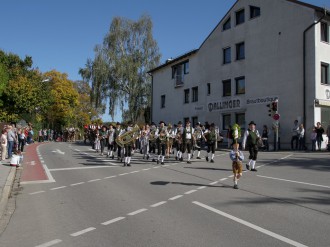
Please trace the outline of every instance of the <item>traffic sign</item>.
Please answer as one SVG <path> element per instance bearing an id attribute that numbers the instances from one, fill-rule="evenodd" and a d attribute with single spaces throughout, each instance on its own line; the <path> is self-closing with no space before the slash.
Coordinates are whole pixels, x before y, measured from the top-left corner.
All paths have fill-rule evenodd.
<path id="1" fill-rule="evenodd" d="M 280 119 L 280 115 L 277 113 L 276 112 L 273 116 L 273 119 L 277 121 L 278 120 Z"/>

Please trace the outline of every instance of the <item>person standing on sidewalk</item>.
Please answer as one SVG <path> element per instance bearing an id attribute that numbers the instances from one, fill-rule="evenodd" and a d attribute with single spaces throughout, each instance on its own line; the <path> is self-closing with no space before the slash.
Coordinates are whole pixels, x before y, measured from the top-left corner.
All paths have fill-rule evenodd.
<path id="1" fill-rule="evenodd" d="M 15 142 L 17 141 L 16 138 L 15 134 L 12 129 L 12 126 L 9 125 L 8 128 L 7 138 L 8 142 L 8 158 L 11 158 L 12 157 L 12 153 L 14 145 Z"/>
<path id="2" fill-rule="evenodd" d="M 254 121 L 251 121 L 249 124 L 249 128 L 245 131 L 243 139 L 242 146 L 243 149 L 247 148 L 249 152 L 249 158 L 250 160 L 248 164 L 246 164 L 246 167 L 249 171 L 251 166 L 251 171 L 257 171 L 257 169 L 255 169 L 256 159 L 257 161 L 258 149 L 258 139 L 260 139 L 260 135 L 258 131 L 257 129 L 256 131 L 256 125 Z"/>
<path id="3" fill-rule="evenodd" d="M 1 145 L 1 161 L 5 160 L 6 159 L 7 149 L 7 143 L 8 145 L 7 137 L 7 133 L 6 129 L 3 129 L 1 135 L 0 141 Z"/>
<path id="4" fill-rule="evenodd" d="M 316 128 L 316 132 L 317 134 L 316 139 L 319 152 L 320 150 L 321 152 L 321 147 L 323 140 L 323 136 L 324 130 L 320 122 L 317 122 Z"/>
<path id="5" fill-rule="evenodd" d="M 295 120 L 294 123 L 294 125 L 292 129 L 291 147 L 291 150 L 297 150 L 298 146 L 299 138 L 299 129 L 298 120 Z M 294 144 L 293 144 L 295 141 L 295 147 L 294 149 Z"/>

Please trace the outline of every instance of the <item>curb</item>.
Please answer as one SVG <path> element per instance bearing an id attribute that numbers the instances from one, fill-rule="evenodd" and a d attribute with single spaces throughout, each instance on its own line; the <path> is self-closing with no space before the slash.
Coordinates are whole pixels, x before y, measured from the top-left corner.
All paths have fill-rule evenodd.
<path id="1" fill-rule="evenodd" d="M 4 188 L 3 188 L 0 200 L 0 218 L 1 220 L 6 210 L 7 203 L 10 195 L 15 178 L 16 174 L 16 167 L 12 167 L 6 181 Z"/>

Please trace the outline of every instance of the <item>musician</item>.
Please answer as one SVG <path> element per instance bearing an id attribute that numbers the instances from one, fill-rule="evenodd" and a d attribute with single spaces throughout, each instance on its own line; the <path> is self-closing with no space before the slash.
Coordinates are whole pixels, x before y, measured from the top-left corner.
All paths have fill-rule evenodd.
<path id="1" fill-rule="evenodd" d="M 104 153 L 104 149 L 106 145 L 107 134 L 107 130 L 106 126 L 102 126 L 101 130 L 99 132 L 100 145 L 101 151 L 101 155 L 102 157 Z"/>
<path id="2" fill-rule="evenodd" d="M 122 154 L 122 150 L 121 146 L 119 146 L 115 141 L 114 145 L 114 152 L 118 151 L 117 152 L 117 160 L 119 160 L 120 159 L 122 163 L 123 156 Z M 116 127 L 114 135 L 114 139 L 116 140 L 117 137 L 123 134 L 124 130 L 121 127 L 121 125 L 118 121 L 116 124 Z"/>
<path id="3" fill-rule="evenodd" d="M 175 139 L 175 131 L 172 129 L 172 125 L 169 123 L 167 127 L 168 135 L 166 142 L 166 157 L 169 158 L 171 153 L 172 153 L 173 140 Z"/>
<path id="4" fill-rule="evenodd" d="M 194 133 L 194 127 L 193 129 L 190 125 L 190 121 L 188 120 L 187 119 L 185 128 L 183 130 L 183 136 L 182 134 L 183 140 L 183 152 L 184 154 L 187 150 L 187 163 L 190 164 L 191 164 L 191 152 L 193 143 Z M 181 160 L 182 162 L 182 159 Z"/>
<path id="5" fill-rule="evenodd" d="M 244 156 L 242 152 L 239 149 L 239 144 L 237 143 L 235 143 L 231 146 L 233 146 L 233 150 L 230 153 L 230 158 L 232 161 L 232 168 L 234 175 L 233 179 L 234 181 L 234 189 L 238 189 L 238 181 L 242 175 L 242 161 L 244 160 Z"/>
<path id="6" fill-rule="evenodd" d="M 204 138 L 207 143 L 207 150 L 206 161 L 209 161 L 209 153 L 212 152 L 211 155 L 211 163 L 214 163 L 215 148 L 216 136 L 215 126 L 214 123 L 211 123 L 210 128 L 206 130 L 204 134 Z"/>
<path id="7" fill-rule="evenodd" d="M 141 130 L 141 135 L 140 139 L 141 143 L 141 148 L 143 156 L 143 160 L 144 159 L 146 158 L 148 161 L 149 157 L 149 142 L 150 128 L 149 124 L 146 124 L 143 128 L 142 132 Z"/>
<path id="8" fill-rule="evenodd" d="M 156 147 L 156 136 L 157 128 L 155 123 L 153 122 L 152 121 L 149 135 L 149 154 L 152 155 L 152 161 L 154 162 L 156 161 L 155 157 Z M 149 159 L 149 156 L 147 156 L 147 159 Z"/>
<path id="9" fill-rule="evenodd" d="M 257 171 L 257 169 L 255 169 L 256 159 L 257 161 L 258 147 L 257 143 L 260 136 L 260 135 L 257 129 L 256 131 L 256 125 L 254 121 L 251 121 L 249 124 L 249 128 L 245 131 L 242 144 L 243 149 L 247 148 L 249 151 L 249 159 L 250 159 L 248 164 L 246 164 L 246 167 L 249 171 L 251 166 L 251 171 Z"/>
<path id="10" fill-rule="evenodd" d="M 201 151 L 202 141 L 203 132 L 201 124 L 199 122 L 197 123 L 196 124 L 194 134 L 194 141 L 195 145 L 193 147 L 193 152 L 192 157 L 194 156 L 195 150 L 198 150 L 196 159 L 201 159 L 200 155 Z"/>
<path id="11" fill-rule="evenodd" d="M 107 133 L 107 137 L 108 147 L 107 157 L 112 157 L 110 158 L 114 159 L 114 153 L 115 137 L 114 139 L 115 135 L 115 130 L 112 124 L 110 124 L 109 129 Z"/>
<path id="12" fill-rule="evenodd" d="M 97 128 L 95 131 L 95 132 L 94 149 L 95 147 L 96 152 L 99 152 L 100 148 L 100 140 L 99 135 L 100 137 L 99 131 Z"/>
<path id="13" fill-rule="evenodd" d="M 129 142 L 125 144 L 124 145 L 125 152 L 124 153 L 125 159 L 123 167 L 124 166 L 131 166 L 131 159 L 132 149 L 134 149 L 135 139 L 132 139 L 132 142 Z M 125 131 L 125 133 L 133 130 L 133 125 L 131 121 L 129 123 L 128 121 L 128 126 Z"/>
<path id="14" fill-rule="evenodd" d="M 182 156 L 183 144 L 182 140 L 183 128 L 182 123 L 180 120 L 177 125 L 176 131 L 175 132 L 175 136 L 176 152 L 175 159 L 178 160 L 182 161 L 183 160 Z"/>
<path id="15" fill-rule="evenodd" d="M 160 160 L 162 165 L 164 164 L 165 152 L 166 146 L 166 142 L 168 135 L 167 129 L 165 126 L 165 125 L 164 121 L 160 121 L 159 125 L 159 129 L 158 130 L 156 133 L 157 139 L 158 153 L 157 164 L 159 164 Z"/>

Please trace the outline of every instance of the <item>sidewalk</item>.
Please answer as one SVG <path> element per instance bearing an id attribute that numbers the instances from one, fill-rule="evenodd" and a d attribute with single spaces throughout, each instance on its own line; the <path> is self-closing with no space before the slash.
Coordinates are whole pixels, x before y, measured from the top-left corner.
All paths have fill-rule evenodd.
<path id="1" fill-rule="evenodd" d="M 0 165 L 0 220 L 2 217 L 4 212 L 5 212 L 8 200 L 11 193 L 12 188 L 16 173 L 16 167 L 10 167 L 9 160 L 7 161 L 2 161 Z"/>

